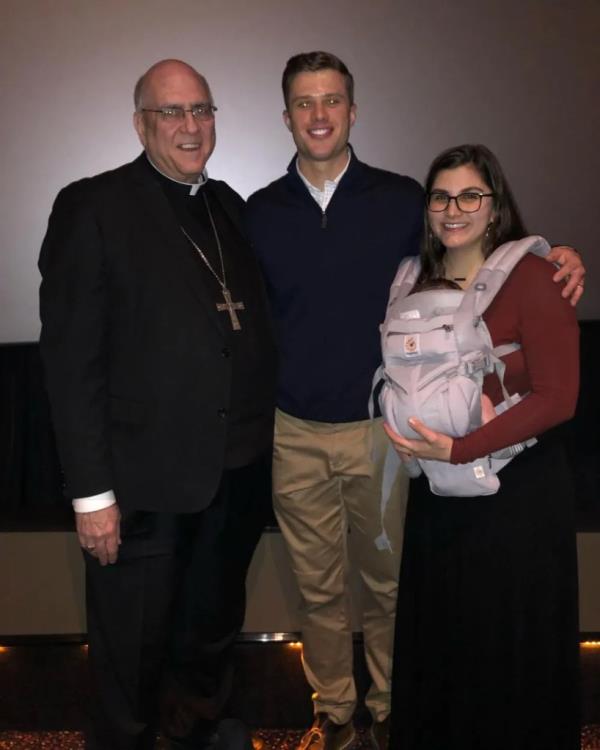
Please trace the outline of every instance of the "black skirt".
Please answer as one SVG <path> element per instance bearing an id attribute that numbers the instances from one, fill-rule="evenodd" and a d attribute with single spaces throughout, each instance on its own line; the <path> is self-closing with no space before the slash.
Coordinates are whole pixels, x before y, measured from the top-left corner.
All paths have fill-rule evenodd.
<path id="1" fill-rule="evenodd" d="M 469 499 L 433 496 L 424 478 L 411 481 L 398 602 L 393 676 L 391 750 L 579 750 L 578 609 L 576 551 L 571 477 L 558 434 L 546 436 L 511 462 L 500 474 L 501 488 L 496 495 Z"/>

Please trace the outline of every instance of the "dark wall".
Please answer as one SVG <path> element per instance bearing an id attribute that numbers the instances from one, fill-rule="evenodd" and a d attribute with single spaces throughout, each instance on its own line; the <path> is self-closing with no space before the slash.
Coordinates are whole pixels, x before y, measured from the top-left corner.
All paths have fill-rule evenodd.
<path id="1" fill-rule="evenodd" d="M 48 405 L 43 387 L 41 365 L 37 343 L 0 345 L 0 529 L 36 530 L 42 528 L 68 528 L 72 522 L 70 504 L 63 498 L 61 490 L 62 480 L 52 432 Z M 576 488 L 578 529 L 582 531 L 600 530 L 600 434 L 598 428 L 600 421 L 600 391 L 597 386 L 600 339 L 600 321 L 583 321 L 581 325 L 581 390 L 576 416 L 564 429 Z"/>

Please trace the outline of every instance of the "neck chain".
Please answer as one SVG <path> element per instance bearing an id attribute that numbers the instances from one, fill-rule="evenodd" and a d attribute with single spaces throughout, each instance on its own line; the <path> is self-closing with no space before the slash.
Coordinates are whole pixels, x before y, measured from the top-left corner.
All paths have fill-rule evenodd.
<path id="1" fill-rule="evenodd" d="M 468 269 L 464 269 L 459 275 L 453 275 L 457 272 L 453 269 L 449 268 L 449 264 L 445 263 L 444 266 L 444 274 L 446 278 L 452 281 L 462 283 L 472 280 L 479 270 L 481 263 L 472 264 Z"/>
<path id="2" fill-rule="evenodd" d="M 200 257 L 220 286 L 225 303 L 217 303 L 216 307 L 219 312 L 226 311 L 229 313 L 232 327 L 235 331 L 241 330 L 241 325 L 236 311 L 245 309 L 244 302 L 233 302 L 230 291 L 227 287 L 227 283 L 221 242 L 205 192 L 202 195 L 207 211 L 215 239 L 218 251 L 221 269 L 222 278 L 220 278 L 203 251 L 190 236 L 181 225 L 180 227 L 182 232 L 198 253 Z"/>

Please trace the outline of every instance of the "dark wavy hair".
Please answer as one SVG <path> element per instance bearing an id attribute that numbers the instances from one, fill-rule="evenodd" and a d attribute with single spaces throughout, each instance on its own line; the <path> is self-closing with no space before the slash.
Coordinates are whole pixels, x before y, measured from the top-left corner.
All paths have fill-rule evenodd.
<path id="1" fill-rule="evenodd" d="M 467 165 L 474 167 L 493 193 L 494 221 L 490 226 L 484 242 L 484 257 L 488 257 L 495 248 L 508 241 L 519 239 L 527 235 L 520 213 L 507 180 L 496 156 L 486 147 L 482 145 L 466 144 L 445 150 L 435 158 L 430 167 L 425 182 L 425 191 L 428 196 L 439 172 L 445 170 Z M 425 211 L 425 228 L 421 250 L 422 269 L 417 283 L 421 284 L 444 276 L 443 261 L 446 249 L 431 230 L 427 209 Z"/>
<path id="2" fill-rule="evenodd" d="M 289 94 L 293 78 L 300 73 L 307 72 L 315 72 L 323 70 L 333 70 L 339 72 L 344 78 L 346 90 L 350 104 L 354 104 L 354 80 L 352 75 L 344 62 L 332 53 L 321 51 L 315 51 L 306 53 L 300 53 L 290 57 L 286 64 L 282 77 L 282 87 L 284 100 L 286 108 L 289 106 Z"/>

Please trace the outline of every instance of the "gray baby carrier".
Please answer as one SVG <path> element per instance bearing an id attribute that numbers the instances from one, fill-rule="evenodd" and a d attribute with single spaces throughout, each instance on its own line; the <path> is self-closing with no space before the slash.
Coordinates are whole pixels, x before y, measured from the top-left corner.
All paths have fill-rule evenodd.
<path id="1" fill-rule="evenodd" d="M 528 251 L 543 257 L 549 252 L 549 245 L 542 237 L 534 236 L 503 244 L 490 255 L 467 290 L 433 289 L 409 295 L 419 275 L 420 259 L 408 258 L 401 263 L 391 289 L 385 320 L 381 328 L 383 363 L 375 375 L 374 386 L 383 378 L 379 401 L 383 418 L 397 433 L 409 438 L 422 438 L 408 426 L 408 417 L 415 416 L 430 428 L 454 437 L 462 437 L 482 425 L 481 402 L 483 377 L 496 371 L 506 400 L 495 408 L 498 414 L 520 401 L 519 394 L 508 395 L 503 383 L 504 365 L 500 357 L 519 348 L 517 343 L 494 347 L 482 316 L 516 264 Z M 513 457 L 537 441 L 533 438 L 524 444 L 520 443 L 467 464 L 454 465 L 447 462 L 414 459 L 405 466 L 410 476 L 426 473 L 433 494 L 465 497 L 495 494 L 500 486 L 497 474 Z"/>

